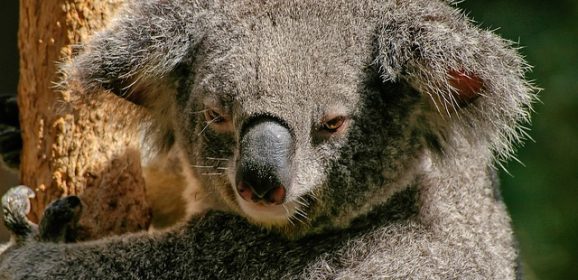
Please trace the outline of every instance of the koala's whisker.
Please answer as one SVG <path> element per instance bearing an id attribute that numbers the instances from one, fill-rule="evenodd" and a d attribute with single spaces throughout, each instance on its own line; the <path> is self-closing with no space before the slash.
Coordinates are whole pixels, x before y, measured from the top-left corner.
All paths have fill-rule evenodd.
<path id="1" fill-rule="evenodd" d="M 291 220 L 292 219 L 297 222 L 299 223 L 303 223 L 304 225 L 305 221 L 304 221 L 296 215 L 295 214 L 291 216 Z"/>
<path id="2" fill-rule="evenodd" d="M 198 165 L 190 165 L 191 167 L 198 168 L 214 168 L 215 166 Z"/>
<path id="3" fill-rule="evenodd" d="M 195 111 L 185 111 L 185 113 L 192 115 L 197 114 L 201 114 L 206 112 L 207 110 L 206 108 L 205 110 Z"/>
<path id="4" fill-rule="evenodd" d="M 288 207 L 287 209 L 286 205 L 283 204 L 282 206 L 286 213 L 288 218 L 288 222 L 292 225 L 295 225 L 293 221 L 292 222 L 292 217 L 289 212 Z"/>
<path id="5" fill-rule="evenodd" d="M 295 213 L 300 216 L 306 219 L 309 219 L 307 215 L 304 211 L 303 209 L 297 209 Z"/>
<path id="6" fill-rule="evenodd" d="M 229 161 L 229 159 L 225 158 L 220 158 L 210 157 L 206 157 L 207 160 L 223 161 Z"/>
<path id="7" fill-rule="evenodd" d="M 308 204 L 300 198 L 295 201 L 295 202 L 306 208 L 308 207 Z"/>
<path id="8" fill-rule="evenodd" d="M 200 175 L 207 176 L 222 176 L 227 174 L 219 172 L 218 172 L 216 173 L 203 173 Z"/>
<path id="9" fill-rule="evenodd" d="M 300 222 L 303 223 L 307 223 L 311 220 L 310 219 L 303 210 L 299 209 L 296 209 L 294 217 Z"/>
<path id="10" fill-rule="evenodd" d="M 307 195 L 301 198 L 306 204 L 307 202 L 308 201 L 317 201 L 318 199 L 318 197 L 316 195 L 317 191 L 314 191 L 307 194 Z"/>
<path id="11" fill-rule="evenodd" d="M 295 223 L 293 221 L 291 216 L 289 216 L 287 220 L 290 224 L 291 226 L 295 226 Z"/>
<path id="12" fill-rule="evenodd" d="M 210 125 L 219 120 L 219 118 L 215 118 L 211 120 L 206 122 L 206 124 L 204 128 L 200 131 L 198 135 L 200 135 L 204 133 L 204 132 Z"/>

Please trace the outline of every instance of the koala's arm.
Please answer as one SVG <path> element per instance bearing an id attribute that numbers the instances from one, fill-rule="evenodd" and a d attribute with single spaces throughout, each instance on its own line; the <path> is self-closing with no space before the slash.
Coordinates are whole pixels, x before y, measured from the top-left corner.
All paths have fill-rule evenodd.
<path id="1" fill-rule="evenodd" d="M 241 277 L 247 279 L 358 279 L 385 278 L 400 279 L 415 278 L 450 279 L 454 278 L 503 279 L 514 278 L 513 266 L 516 252 L 509 251 L 512 239 L 504 206 L 492 193 L 491 177 L 481 168 L 468 175 L 476 178 L 452 178 L 445 172 L 435 169 L 421 180 L 416 187 L 402 192 L 393 198 L 387 207 L 377 209 L 370 216 L 362 218 L 348 230 L 320 235 L 314 235 L 296 240 L 288 240 L 250 224 L 238 216 L 216 212 L 210 212 L 179 229 L 167 233 L 137 234 L 82 243 L 62 244 L 31 241 L 12 248 L 0 256 L 0 279 L 229 279 Z M 465 193 L 461 180 L 469 180 L 470 190 Z M 459 162 L 454 166 L 448 166 L 462 171 L 471 167 L 458 167 L 465 162 Z"/>
<path id="2" fill-rule="evenodd" d="M 211 212 L 196 218 L 183 227 L 170 232 L 150 234 L 135 234 L 97 241 L 69 244 L 30 241 L 11 248 L 0 256 L 0 279 L 229 279 L 241 277 L 247 279 L 364 279 L 379 278 L 404 279 L 453 279 L 457 278 L 478 279 L 514 279 L 517 253 L 512 249 L 514 242 L 507 211 L 496 190 L 495 173 L 489 166 L 477 165 L 479 159 L 472 147 L 465 145 L 462 158 L 438 165 L 426 158 L 423 163 L 423 173 L 412 188 L 402 191 L 366 217 L 361 217 L 348 229 L 323 235 L 312 235 L 296 240 L 288 240 L 251 224 L 234 214 Z"/>
<path id="3" fill-rule="evenodd" d="M 283 242 L 275 242 L 277 238 L 256 227 L 249 225 L 238 217 L 220 213 L 210 213 L 181 229 L 166 233 L 146 234 L 138 234 L 83 243 L 66 244 L 31 242 L 9 250 L 0 256 L 0 279 L 155 279 L 204 279 L 214 277 L 233 277 L 238 274 L 253 279 L 252 275 L 266 278 L 267 273 L 271 273 L 270 266 L 275 264 L 273 253 L 274 249 L 282 254 L 288 251 Z"/>

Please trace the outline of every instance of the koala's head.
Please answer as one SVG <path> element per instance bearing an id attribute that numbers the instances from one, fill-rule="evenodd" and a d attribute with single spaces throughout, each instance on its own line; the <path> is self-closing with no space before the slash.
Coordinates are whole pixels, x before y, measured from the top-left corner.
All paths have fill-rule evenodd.
<path id="1" fill-rule="evenodd" d="M 407 4 L 388 1 L 339 3 L 319 1 L 265 3 L 241 2 L 199 5 L 187 1 L 158 1 L 130 5 L 108 30 L 97 35 L 72 65 L 69 73 L 89 90 L 103 87 L 150 109 L 154 118 L 184 152 L 187 171 L 194 173 L 208 193 L 215 194 L 231 209 L 255 223 L 293 234 L 347 225 L 354 218 L 387 201 L 392 194 L 412 184 L 424 154 L 436 153 L 442 156 L 452 154 L 453 138 L 463 138 L 480 143 L 481 152 L 508 153 L 519 120 L 527 118 L 525 108 L 531 100 L 528 84 L 523 81 L 523 61 L 501 40 L 472 26 L 454 10 L 442 2 Z M 489 39 L 489 48 L 477 43 Z"/>

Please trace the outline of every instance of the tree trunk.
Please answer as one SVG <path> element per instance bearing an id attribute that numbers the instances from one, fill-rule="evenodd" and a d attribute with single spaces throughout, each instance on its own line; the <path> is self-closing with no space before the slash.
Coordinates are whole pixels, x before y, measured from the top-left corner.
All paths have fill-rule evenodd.
<path id="1" fill-rule="evenodd" d="M 21 163 L 21 181 L 36 191 L 36 196 L 32 201 L 31 220 L 38 221 L 46 205 L 54 199 L 68 195 L 79 195 L 82 199 L 84 208 L 80 222 L 82 239 L 90 239 L 147 228 L 150 220 L 150 209 L 146 202 L 136 131 L 123 126 L 123 122 L 131 112 L 138 111 L 129 104 L 111 95 L 102 94 L 87 104 L 69 103 L 71 94 L 81 94 L 81 89 L 55 90 L 55 83 L 59 80 L 58 63 L 69 61 L 74 51 L 71 45 L 77 45 L 87 40 L 90 34 L 103 26 L 121 4 L 121 0 L 20 0 L 20 19 L 19 34 L 20 66 L 19 95 L 20 119 L 23 137 L 23 147 Z"/>

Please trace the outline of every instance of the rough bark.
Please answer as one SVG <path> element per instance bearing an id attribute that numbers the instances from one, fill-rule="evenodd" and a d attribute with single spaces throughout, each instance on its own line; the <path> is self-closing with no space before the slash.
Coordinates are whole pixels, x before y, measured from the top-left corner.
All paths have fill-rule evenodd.
<path id="1" fill-rule="evenodd" d="M 120 233 L 145 229 L 150 222 L 150 209 L 145 200 L 144 180 L 142 176 L 136 131 L 126 123 L 127 115 L 137 110 L 118 98 L 104 94 L 84 104 L 70 102 L 70 96 L 81 93 L 82 89 L 57 90 L 54 83 L 59 80 L 58 63 L 70 59 L 74 51 L 73 45 L 77 45 L 87 40 L 90 34 L 103 26 L 121 4 L 121 0 L 20 0 L 19 50 L 20 54 L 19 104 L 23 141 L 21 172 L 21 181 L 36 190 L 36 196 L 33 200 L 30 218 L 34 221 L 38 221 L 46 205 L 52 200 L 67 195 L 80 195 L 85 204 L 80 223 L 82 230 L 82 239 L 98 238 L 113 233 Z"/>

